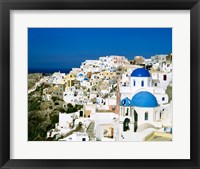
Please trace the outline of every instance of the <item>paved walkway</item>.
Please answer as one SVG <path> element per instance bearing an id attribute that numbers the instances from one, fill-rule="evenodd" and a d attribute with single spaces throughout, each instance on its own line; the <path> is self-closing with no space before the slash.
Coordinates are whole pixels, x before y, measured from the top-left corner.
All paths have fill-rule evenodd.
<path id="1" fill-rule="evenodd" d="M 37 89 L 38 86 L 41 86 L 42 83 L 38 82 L 34 85 L 34 87 L 28 90 L 28 94 L 29 94 Z"/>
<path id="2" fill-rule="evenodd" d="M 68 136 L 73 134 L 74 132 L 78 132 L 81 128 L 80 124 L 79 126 L 78 126 L 74 129 L 70 131 L 62 137 L 64 138 L 68 137 Z"/>
<path id="3" fill-rule="evenodd" d="M 86 132 L 87 132 L 87 133 L 89 137 L 90 142 L 91 141 L 95 141 L 95 137 L 94 130 L 95 123 L 96 122 L 92 121 L 89 126 Z"/>

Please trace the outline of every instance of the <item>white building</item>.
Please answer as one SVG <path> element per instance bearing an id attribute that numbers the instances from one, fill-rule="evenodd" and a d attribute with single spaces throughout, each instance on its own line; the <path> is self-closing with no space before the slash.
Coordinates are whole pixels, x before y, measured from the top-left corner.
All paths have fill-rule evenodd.
<path id="1" fill-rule="evenodd" d="M 113 141 L 118 140 L 118 123 L 115 121 L 118 121 L 118 114 L 112 113 L 114 112 L 96 112 L 92 114 L 95 122 L 95 126 L 96 136 L 97 140 L 106 141 Z"/>
<path id="2" fill-rule="evenodd" d="M 65 90 L 63 94 L 63 100 L 67 103 L 71 103 L 75 105 L 76 104 L 81 104 L 81 105 L 85 103 L 86 101 L 87 103 L 87 98 L 88 97 L 84 96 L 84 91 L 81 89 L 76 89 L 74 86 L 66 89 Z"/>
<path id="3" fill-rule="evenodd" d="M 158 87 L 162 87 L 160 88 L 166 89 L 169 84 L 172 83 L 172 79 L 173 77 L 172 72 L 167 72 L 155 71 L 151 71 L 152 78 L 154 81 L 154 82 L 153 86 Z"/>
<path id="4" fill-rule="evenodd" d="M 57 72 L 53 73 L 51 77 L 53 85 L 54 84 L 64 84 L 65 82 L 65 73 L 64 73 Z"/>
<path id="5" fill-rule="evenodd" d="M 74 133 L 62 139 L 59 139 L 59 141 L 75 141 L 79 142 L 84 141 L 89 141 L 89 138 L 87 133 L 85 132 L 74 132 Z"/>
<path id="6" fill-rule="evenodd" d="M 148 70 L 143 68 L 139 68 L 134 70 L 131 74 L 130 79 L 130 86 L 120 86 L 121 100 L 120 106 L 119 125 L 119 138 L 123 140 L 126 134 L 127 137 L 127 132 L 129 133 L 128 135 L 132 135 L 136 132 L 142 132 L 150 128 L 155 129 L 161 129 L 163 124 L 162 117 L 165 113 L 166 105 L 168 102 L 168 96 L 165 92 L 165 88 L 157 87 L 152 86 L 152 79 L 150 74 Z M 141 136 L 136 134 L 135 137 Z M 167 123 L 171 126 L 172 124 Z"/>
<path id="7" fill-rule="evenodd" d="M 80 119 L 83 118 L 84 114 L 84 112 L 85 111 L 81 110 L 73 113 L 61 113 L 60 111 L 59 116 L 59 122 L 55 124 L 55 129 L 53 129 L 47 132 L 47 138 L 50 137 L 54 137 L 54 135 L 58 135 L 59 134 L 60 136 L 64 136 L 74 129 L 79 125 L 79 122 L 81 122 L 85 121 Z M 77 119 L 77 123 L 76 121 Z"/>
<path id="8" fill-rule="evenodd" d="M 164 111 L 163 107 L 159 105 L 157 101 L 155 96 L 151 93 L 146 91 L 142 91 L 134 95 L 132 99 L 126 98 L 123 99 L 120 104 L 119 125 L 119 139 L 123 141 L 124 139 L 127 140 L 127 138 L 131 138 L 135 140 L 139 140 L 143 138 L 141 136 L 142 134 L 144 138 L 148 135 L 145 134 L 151 134 L 148 132 L 152 131 L 161 130 L 163 127 L 164 122 L 162 120 L 163 116 L 168 115 Z M 172 127 L 172 122 L 171 124 L 168 120 L 168 126 Z M 137 133 L 141 133 L 141 135 L 139 134 Z"/>
<path id="9" fill-rule="evenodd" d="M 147 69 L 142 68 L 138 68 L 134 70 L 133 70 L 129 78 L 129 84 L 128 82 L 125 86 L 123 82 L 121 86 L 120 85 L 121 100 L 126 97 L 127 97 L 130 99 L 131 99 L 133 95 L 140 91 L 147 91 L 151 93 L 156 96 L 157 100 L 158 100 L 159 104 L 164 104 L 168 103 L 168 96 L 165 92 L 165 89 L 167 88 L 162 88 L 162 85 L 161 87 L 155 86 L 152 85 L 152 79 L 151 75 Z"/>

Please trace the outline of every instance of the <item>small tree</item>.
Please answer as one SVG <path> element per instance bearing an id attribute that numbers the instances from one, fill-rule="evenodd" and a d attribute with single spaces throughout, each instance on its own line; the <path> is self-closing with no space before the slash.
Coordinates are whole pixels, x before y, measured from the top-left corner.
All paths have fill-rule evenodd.
<path id="1" fill-rule="evenodd" d="M 90 101 L 94 104 L 96 103 L 96 98 L 92 98 Z"/>
<path id="2" fill-rule="evenodd" d="M 67 106 L 68 108 L 72 108 L 74 106 L 70 103 L 68 103 Z"/>

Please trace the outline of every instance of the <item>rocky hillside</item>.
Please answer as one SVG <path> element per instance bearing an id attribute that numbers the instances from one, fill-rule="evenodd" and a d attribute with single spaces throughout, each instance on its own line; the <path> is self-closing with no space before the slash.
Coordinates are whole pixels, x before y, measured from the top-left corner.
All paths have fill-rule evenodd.
<path id="1" fill-rule="evenodd" d="M 41 73 L 36 73 L 32 74 L 28 74 L 28 89 L 31 89 L 35 84 L 37 82 L 43 77 Z"/>
<path id="2" fill-rule="evenodd" d="M 76 111 L 82 108 L 82 106 L 80 105 L 76 105 L 74 106 L 69 103 L 66 108 L 63 108 L 64 101 L 58 98 L 54 97 L 49 101 L 45 101 L 42 99 L 43 95 L 43 89 L 48 88 L 46 85 L 42 84 L 40 85 L 42 86 L 38 86 L 35 91 L 31 92 L 28 96 L 28 140 L 31 141 L 45 141 L 47 132 L 48 131 L 53 128 L 55 128 L 55 123 L 58 123 L 58 118 L 59 112 L 71 113 Z M 38 79 L 42 76 L 38 75 L 32 75 L 28 77 L 35 77 Z M 35 80 L 32 81 L 35 82 Z M 33 80 L 28 80 L 31 81 Z"/>

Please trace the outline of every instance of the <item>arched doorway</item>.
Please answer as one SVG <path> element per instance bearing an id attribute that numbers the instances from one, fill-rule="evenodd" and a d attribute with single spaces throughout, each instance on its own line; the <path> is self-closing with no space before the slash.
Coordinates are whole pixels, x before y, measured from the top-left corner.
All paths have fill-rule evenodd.
<path id="1" fill-rule="evenodd" d="M 136 111 L 134 109 L 134 121 L 135 119 L 134 124 L 134 132 L 136 132 L 138 127 L 138 115 Z"/>
<path id="2" fill-rule="evenodd" d="M 128 118 L 126 118 L 123 123 L 123 131 L 125 131 L 130 130 L 129 123 L 130 123 L 130 119 Z"/>
<path id="3" fill-rule="evenodd" d="M 83 111 L 81 109 L 80 113 L 80 117 L 83 117 Z"/>

